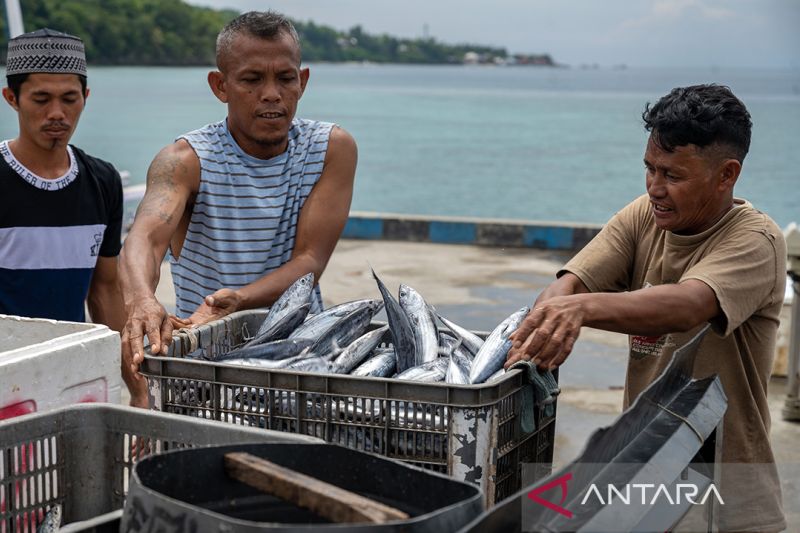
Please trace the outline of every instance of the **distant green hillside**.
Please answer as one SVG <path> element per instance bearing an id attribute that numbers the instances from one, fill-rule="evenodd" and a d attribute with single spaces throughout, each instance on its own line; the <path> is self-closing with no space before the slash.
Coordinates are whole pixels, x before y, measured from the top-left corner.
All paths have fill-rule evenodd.
<path id="1" fill-rule="evenodd" d="M 214 47 L 216 35 L 222 27 L 239 13 L 229 10 L 217 10 L 189 5 L 179 0 L 21 0 L 26 31 L 47 27 L 79 36 L 84 40 L 90 65 L 210 65 L 214 63 Z M 304 61 L 361 61 L 407 63 L 462 63 L 466 53 L 471 52 L 475 62 L 490 62 L 503 60 L 508 57 L 505 49 L 476 45 L 446 45 L 431 39 L 403 39 L 386 35 L 370 35 L 357 26 L 345 32 L 310 22 L 295 22 L 301 37 Z M 5 12 L 0 1 L 0 56 L 4 60 L 7 38 Z"/>
<path id="2" fill-rule="evenodd" d="M 125 64 L 150 65 L 202 65 L 213 64 L 215 38 L 222 26 L 238 14 L 233 11 L 220 11 L 192 6 L 178 0 L 20 0 L 25 28 L 28 32 L 45 26 L 81 37 L 85 43 L 88 61 L 92 64 L 120 65 Z M 2 54 L 5 55 L 7 36 L 6 23 L 3 18 L 2 23 Z M 0 11 L 5 18 L 5 10 L 0 6 Z"/>
<path id="3" fill-rule="evenodd" d="M 440 43 L 433 38 L 423 39 L 404 39 L 386 35 L 372 35 L 364 32 L 359 25 L 346 32 L 341 32 L 326 26 L 317 25 L 312 22 L 294 22 L 301 38 L 304 61 L 361 61 L 403 63 L 430 63 L 434 64 L 451 63 L 462 63 L 466 52 L 474 52 L 489 60 L 494 58 L 505 59 L 507 55 L 506 49 L 472 44 L 452 45 Z"/>

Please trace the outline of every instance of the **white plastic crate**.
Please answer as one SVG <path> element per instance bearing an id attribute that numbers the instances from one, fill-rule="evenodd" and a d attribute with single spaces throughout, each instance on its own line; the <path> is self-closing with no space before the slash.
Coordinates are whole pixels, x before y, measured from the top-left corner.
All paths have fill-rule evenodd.
<path id="1" fill-rule="evenodd" d="M 76 403 L 91 402 L 104 402 L 119 403 L 122 384 L 120 365 L 120 339 L 117 333 L 102 325 L 0 315 L 0 420 L 34 412 L 39 412 Z"/>

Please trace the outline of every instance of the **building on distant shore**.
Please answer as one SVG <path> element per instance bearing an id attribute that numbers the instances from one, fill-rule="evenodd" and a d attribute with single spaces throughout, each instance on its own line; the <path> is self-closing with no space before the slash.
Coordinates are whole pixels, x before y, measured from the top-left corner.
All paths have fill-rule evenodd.
<path id="1" fill-rule="evenodd" d="M 515 54 L 512 58 L 511 64 L 522 65 L 545 66 L 556 66 L 556 63 L 554 62 L 549 54 Z"/>
<path id="2" fill-rule="evenodd" d="M 549 54 L 516 54 L 510 57 L 501 57 L 497 55 L 489 53 L 480 53 L 473 51 L 468 51 L 463 55 L 462 63 L 466 65 L 515 65 L 538 66 L 557 66 Z"/>

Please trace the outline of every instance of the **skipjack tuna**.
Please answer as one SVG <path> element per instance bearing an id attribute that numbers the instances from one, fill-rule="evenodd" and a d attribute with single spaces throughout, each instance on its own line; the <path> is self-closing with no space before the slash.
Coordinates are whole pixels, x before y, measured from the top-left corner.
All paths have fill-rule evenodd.
<path id="1" fill-rule="evenodd" d="M 364 299 L 339 304 L 317 314 L 309 315 L 310 301 L 314 285 L 314 273 L 306 274 L 289 287 L 272 306 L 256 333 L 239 347 L 211 359 L 220 363 L 276 369 L 392 378 L 426 382 L 443 382 L 455 384 L 479 384 L 502 375 L 504 363 L 511 344 L 508 338 L 528 312 L 526 307 L 513 313 L 492 331 L 485 340 L 442 316 L 412 287 L 401 284 L 397 300 L 373 271 L 382 299 Z M 375 329 L 371 325 L 372 319 L 385 307 L 389 325 Z M 437 327 L 437 319 L 447 328 L 440 332 Z M 391 346 L 384 345 L 391 340 Z"/>

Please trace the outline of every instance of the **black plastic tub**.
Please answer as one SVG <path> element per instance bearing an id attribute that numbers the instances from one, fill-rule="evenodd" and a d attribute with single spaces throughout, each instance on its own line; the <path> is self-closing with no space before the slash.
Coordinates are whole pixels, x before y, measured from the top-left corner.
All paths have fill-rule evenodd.
<path id="1" fill-rule="evenodd" d="M 234 531 L 241 532 L 274 531 L 309 532 L 323 530 L 371 532 L 401 531 L 438 533 L 458 530 L 478 516 L 483 510 L 482 495 L 477 486 L 396 461 L 330 444 L 259 444 L 225 446 L 176 451 L 146 458 L 135 464 L 123 515 L 121 531 L 140 532 L 148 531 L 175 532 Z M 386 504 L 408 513 L 410 519 L 379 524 L 333 524 L 308 511 L 266 494 L 227 476 L 224 467 L 224 454 L 235 451 L 242 451 Z"/>

